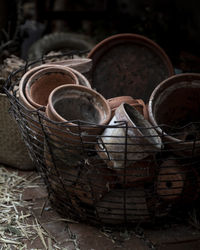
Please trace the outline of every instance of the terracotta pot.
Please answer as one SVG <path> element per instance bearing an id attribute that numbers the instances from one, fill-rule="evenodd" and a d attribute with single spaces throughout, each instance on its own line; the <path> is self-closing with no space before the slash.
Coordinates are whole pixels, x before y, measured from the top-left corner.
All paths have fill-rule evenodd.
<path id="1" fill-rule="evenodd" d="M 161 150 L 162 142 L 155 129 L 151 127 L 150 123 L 133 107 L 128 104 L 123 103 L 115 110 L 115 115 L 112 119 L 109 124 L 111 127 L 106 128 L 98 142 L 96 149 L 101 158 L 105 160 L 110 168 L 121 168 L 125 167 L 125 160 L 126 162 L 126 167 L 132 165 L 134 161 L 140 160 L 144 158 Z M 127 124 L 127 135 L 126 132 L 126 126 L 123 122 L 124 120 Z"/>
<path id="2" fill-rule="evenodd" d="M 37 71 L 45 67 L 42 65 L 37 67 L 36 67 L 29 70 L 23 75 L 19 83 L 19 100 L 21 104 L 24 108 L 23 107 L 25 117 L 28 122 L 29 132 L 30 136 L 32 136 L 32 139 L 36 145 L 43 147 L 43 138 L 44 140 L 43 131 L 40 122 L 38 118 L 38 114 L 35 112 L 29 112 L 31 111 L 35 111 L 36 109 L 36 107 L 35 107 L 27 100 L 25 92 L 25 87 L 30 77 Z M 39 113 L 44 114 L 44 109 L 38 111 Z"/>
<path id="3" fill-rule="evenodd" d="M 175 154 L 182 155 L 200 155 L 200 135 L 199 131 L 200 125 L 200 74 L 194 73 L 186 73 L 174 76 L 167 79 L 158 85 L 153 92 L 150 98 L 148 107 L 149 119 L 153 126 L 155 126 L 159 134 L 162 135 L 162 138 L 165 143 L 166 148 L 171 148 Z"/>
<path id="4" fill-rule="evenodd" d="M 111 110 L 111 115 L 113 118 L 116 109 L 123 103 L 127 103 L 135 107 L 143 116 L 144 114 L 145 119 L 148 119 L 147 110 L 144 102 L 140 99 L 134 99 L 130 96 L 121 96 L 117 97 L 111 98 L 107 100 L 110 106 Z"/>
<path id="5" fill-rule="evenodd" d="M 52 90 L 59 86 L 66 84 L 79 84 L 77 77 L 70 70 L 63 67 L 55 67 L 51 66 L 53 67 L 48 67 L 40 70 L 34 73 L 29 79 L 25 87 L 25 92 L 27 100 L 36 108 L 42 108 L 42 107 L 47 105 L 48 101 L 49 94 L 53 91 Z"/>
<path id="6" fill-rule="evenodd" d="M 25 92 L 25 88 L 27 84 L 27 82 L 32 75 L 37 72 L 48 67 L 52 67 L 52 64 L 48 64 L 43 64 L 41 65 L 28 70 L 23 76 L 20 81 L 19 86 L 19 99 L 22 104 L 28 109 L 31 110 L 35 110 L 35 107 L 27 100 Z M 91 88 L 91 86 L 89 82 L 86 78 L 86 77 L 76 70 L 72 68 L 69 68 L 66 66 L 63 68 L 71 70 L 76 76 L 78 78 L 80 86 L 81 85 L 86 86 L 89 88 Z M 57 67 L 55 62 L 54 66 L 55 65 L 54 67 Z M 61 67 L 59 66 L 58 66 L 59 68 Z"/>
<path id="7" fill-rule="evenodd" d="M 96 141 L 96 137 L 100 134 L 103 129 L 103 127 L 96 125 L 106 125 L 109 121 L 111 117 L 111 111 L 109 106 L 104 97 L 97 92 L 84 86 L 70 84 L 58 87 L 51 92 L 46 110 L 46 114 L 49 119 L 56 122 L 62 122 L 66 123 L 62 130 L 63 131 L 57 131 L 57 135 L 62 136 L 67 139 L 73 143 L 81 145 L 86 141 L 88 142 L 92 142 Z M 61 128 L 61 125 L 57 124 L 52 127 Z M 81 125 L 82 126 L 77 126 L 79 120 Z M 55 129 L 53 133 L 56 133 Z"/>
<path id="8" fill-rule="evenodd" d="M 180 199 L 183 192 L 186 178 L 185 173 L 178 162 L 174 160 L 167 160 L 160 166 L 157 181 L 157 192 L 158 196 L 164 200 L 171 201 L 175 200 Z"/>

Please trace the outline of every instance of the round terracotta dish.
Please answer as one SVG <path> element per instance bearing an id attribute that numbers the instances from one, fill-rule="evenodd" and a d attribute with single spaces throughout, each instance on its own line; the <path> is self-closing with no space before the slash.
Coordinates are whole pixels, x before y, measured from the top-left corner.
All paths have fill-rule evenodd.
<path id="1" fill-rule="evenodd" d="M 146 104 L 154 88 L 162 81 L 166 78 L 174 74 L 172 63 L 164 51 L 153 41 L 141 35 L 132 34 L 126 33 L 128 34 L 120 34 L 109 37 L 98 44 L 92 49 L 88 56 L 93 61 L 92 74 L 92 87 L 94 88 L 108 99 L 113 97 L 125 95 L 125 96 L 129 95 L 136 99 L 143 99 Z"/>

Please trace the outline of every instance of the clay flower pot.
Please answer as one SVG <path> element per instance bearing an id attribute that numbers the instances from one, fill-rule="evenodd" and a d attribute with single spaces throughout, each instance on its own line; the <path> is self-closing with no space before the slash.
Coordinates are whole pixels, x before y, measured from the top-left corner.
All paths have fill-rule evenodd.
<path id="1" fill-rule="evenodd" d="M 100 157 L 106 161 L 108 166 L 114 169 L 117 169 L 125 167 L 125 159 L 126 161 L 126 167 L 130 166 L 135 161 L 143 159 L 149 155 L 154 154 L 161 150 L 162 142 L 155 129 L 151 127 L 151 124 L 133 107 L 126 103 L 122 103 L 115 111 L 115 115 L 110 122 L 109 125 L 115 127 L 110 127 L 106 128 L 98 142 L 96 149 Z M 127 130 L 126 128 L 126 124 L 122 123 L 124 120 L 127 124 Z"/>
<path id="2" fill-rule="evenodd" d="M 62 130 L 63 131 L 55 131 L 51 133 L 57 133 L 57 135 L 62 136 L 64 140 L 68 139 L 73 145 L 73 143 L 81 145 L 85 140 L 89 142 L 96 141 L 96 137 L 100 134 L 104 127 L 96 126 L 97 125 L 106 125 L 110 121 L 111 115 L 111 111 L 109 106 L 104 97 L 97 92 L 84 86 L 70 84 L 58 87 L 51 92 L 46 110 L 46 114 L 49 119 L 56 122 L 62 122 L 66 123 Z M 54 127 L 61 128 L 61 125 L 54 124 L 56 125 L 50 124 Z M 78 126 L 78 120 L 81 125 L 82 126 Z"/>
<path id="3" fill-rule="evenodd" d="M 25 92 L 27 100 L 36 108 L 40 108 L 47 105 L 48 101 L 49 94 L 53 91 L 52 90 L 59 86 L 66 84 L 79 84 L 78 80 L 74 73 L 68 69 L 67 69 L 63 67 L 55 67 L 51 66 L 53 67 L 48 67 L 40 70 L 34 73 L 29 79 L 25 87 Z"/>
<path id="4" fill-rule="evenodd" d="M 155 126 L 159 134 L 162 135 L 162 140 L 165 142 L 166 148 L 171 148 L 175 154 L 180 155 L 200 155 L 200 109 L 200 74 L 194 73 L 186 73 L 173 76 L 160 83 L 154 90 L 150 98 L 148 106 L 149 119 L 153 126 Z"/>
<path id="5" fill-rule="evenodd" d="M 31 133 L 33 134 L 33 138 L 36 138 L 36 143 L 38 143 L 38 141 L 43 143 L 43 131 L 39 121 L 38 122 L 38 117 L 37 113 L 33 112 L 29 112 L 31 110 L 33 111 L 39 108 L 38 112 L 44 113 L 46 107 L 38 104 L 34 102 L 31 103 L 27 98 L 25 91 L 27 87 L 27 83 L 34 74 L 38 74 L 39 70 L 43 70 L 53 66 L 48 64 L 44 64 L 33 68 L 29 70 L 25 73 L 20 81 L 19 88 L 19 99 L 22 104 L 26 108 L 24 112 L 28 112 L 27 114 L 27 120 L 29 120 L 29 126 L 31 129 Z M 77 78 L 76 79 L 76 83 L 78 77 L 79 84 L 87 86 L 88 88 L 92 88 L 91 87 L 88 81 L 82 74 L 75 70 L 67 67 L 62 68 L 63 67 L 58 66 L 58 71 L 59 71 L 61 67 L 66 74 L 66 72 L 71 72 L 72 70 L 72 75 L 75 74 Z M 57 67 L 56 65 L 52 67 L 54 67 L 57 72 Z M 45 96 L 47 97 L 48 93 L 45 92 Z M 62 76 L 62 72 L 60 70 L 60 76 Z M 38 97 L 38 93 L 35 93 L 36 97 Z M 26 111 L 27 108 L 29 111 Z M 42 103 L 45 104 L 46 106 L 46 103 Z"/>
<path id="6" fill-rule="evenodd" d="M 111 110 L 111 115 L 113 118 L 116 109 L 123 103 L 125 103 L 130 104 L 130 105 L 135 107 L 145 118 L 146 119 L 148 119 L 148 116 L 147 109 L 143 100 L 139 99 L 134 99 L 130 96 L 121 96 L 117 97 L 111 98 L 107 100 L 110 106 Z"/>
<path id="7" fill-rule="evenodd" d="M 30 77 L 35 73 L 39 71 L 48 67 L 52 67 L 52 64 L 48 64 L 50 63 L 46 64 L 43 64 L 41 65 L 28 70 L 23 76 L 20 81 L 19 88 L 19 99 L 22 104 L 28 109 L 31 110 L 35 110 L 35 108 L 27 99 L 25 91 L 25 88 Z M 91 88 L 91 86 L 89 82 L 86 78 L 86 77 L 76 70 L 72 68 L 66 66 L 63 68 L 68 69 L 74 73 L 78 79 L 80 85 L 86 86 L 89 88 Z M 55 63 L 53 67 L 57 67 L 57 65 L 60 69 L 60 66 Z M 70 66 L 75 66 L 73 65 L 72 65 Z"/>

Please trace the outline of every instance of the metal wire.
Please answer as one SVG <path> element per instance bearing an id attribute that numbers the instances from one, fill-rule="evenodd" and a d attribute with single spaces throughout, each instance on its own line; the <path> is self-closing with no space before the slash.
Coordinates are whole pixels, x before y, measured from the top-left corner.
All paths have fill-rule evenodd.
<path id="1" fill-rule="evenodd" d="M 164 129 L 168 126 L 163 124 L 158 127 L 162 129 L 161 135 L 129 135 L 129 129 L 150 130 L 159 128 L 154 126 L 147 128 L 131 127 L 124 121 L 120 121 L 114 125 L 98 125 L 78 120 L 60 123 L 49 120 L 40 109 L 32 111 L 27 109 L 19 99 L 19 79 L 30 67 L 47 62 L 48 58 L 44 56 L 42 59 L 26 64 L 21 68 L 11 74 L 7 80 L 4 88 L 11 104 L 11 113 L 17 122 L 32 159 L 36 165 L 38 170 L 42 174 L 49 191 L 49 196 L 54 206 L 65 216 L 69 216 L 77 220 L 89 222 L 95 224 L 115 224 L 134 223 L 151 221 L 160 216 L 167 216 L 175 204 L 187 204 L 191 205 L 199 199 L 200 183 L 199 171 L 200 161 L 200 143 L 197 136 L 190 141 L 170 141 Z M 149 137 L 152 141 L 156 137 L 161 138 L 162 144 L 159 150 L 150 148 Z M 124 135 L 102 135 L 106 129 L 120 129 L 124 130 Z M 94 131 L 98 128 L 103 132 L 97 134 L 92 134 L 85 136 L 83 132 L 88 127 Z M 183 128 L 169 128 L 174 132 L 169 135 L 175 137 L 183 132 Z M 73 57 L 76 53 L 72 52 L 64 56 Z M 159 143 L 155 140 L 155 147 Z"/>

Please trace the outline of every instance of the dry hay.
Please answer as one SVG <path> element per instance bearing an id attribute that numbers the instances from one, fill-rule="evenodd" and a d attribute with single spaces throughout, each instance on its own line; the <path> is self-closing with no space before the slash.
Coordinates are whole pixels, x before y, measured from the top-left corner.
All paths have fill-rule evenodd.
<path id="1" fill-rule="evenodd" d="M 22 192 L 27 188 L 33 187 L 37 186 L 36 182 L 36 178 L 31 178 L 31 176 L 26 178 L 18 176 L 17 172 L 9 171 L 7 169 L 0 165 L 0 250 L 15 249 L 20 250 L 28 249 L 26 243 L 27 241 L 31 242 L 39 237 L 39 238 L 42 243 L 43 247 L 42 249 L 60 249 L 60 247 L 56 245 L 54 240 L 42 228 L 39 224 L 36 218 L 33 217 L 29 209 L 33 203 L 26 201 L 22 201 Z"/>
<path id="2" fill-rule="evenodd" d="M 6 79 L 7 79 L 9 75 L 13 72 L 17 70 L 21 67 L 24 66 L 25 62 L 25 61 L 18 57 L 14 55 L 12 55 L 10 56 L 4 60 L 2 65 L 0 65 L 0 76 Z"/>

